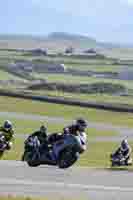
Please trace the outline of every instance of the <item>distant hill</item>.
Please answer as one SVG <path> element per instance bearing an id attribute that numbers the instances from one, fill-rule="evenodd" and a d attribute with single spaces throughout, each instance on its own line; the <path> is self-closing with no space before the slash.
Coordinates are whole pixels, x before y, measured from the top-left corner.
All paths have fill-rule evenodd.
<path id="1" fill-rule="evenodd" d="M 0 35 L 0 48 L 22 48 L 26 49 L 37 48 L 43 48 L 54 51 L 59 51 L 63 50 L 68 47 L 71 46 L 76 49 L 81 49 L 81 50 L 89 48 L 101 48 L 105 49 L 118 48 L 127 48 L 128 46 L 129 45 L 114 44 L 110 43 L 106 43 L 97 41 L 93 38 L 76 34 L 71 34 L 63 32 L 55 32 L 51 33 L 47 36 L 42 36 L 22 35 L 10 35 L 6 34 Z M 132 46 L 131 44 L 129 47 L 131 48 Z"/>
<path id="2" fill-rule="evenodd" d="M 56 50 L 60 51 L 70 46 L 72 46 L 76 49 L 83 49 L 95 47 L 97 46 L 97 44 L 96 40 L 88 37 L 74 34 L 62 33 L 58 32 L 60 33 L 52 33 L 47 36 L 39 36 L 21 35 L 0 35 L 0 48 L 29 48 L 27 49 L 36 48 L 43 48 L 51 50 Z"/>
<path id="3" fill-rule="evenodd" d="M 85 42 L 87 46 L 88 45 L 93 45 L 97 47 L 108 48 L 119 48 L 124 47 L 122 48 L 126 47 L 124 48 L 130 47 L 128 48 L 133 48 L 133 44 L 122 44 L 118 43 L 104 42 L 100 42 L 95 39 L 90 37 L 77 34 L 73 34 L 62 32 L 52 32 L 54 33 L 50 33 L 47 38 L 50 40 L 56 40 L 60 41 L 58 40 L 74 41 Z"/>
<path id="4" fill-rule="evenodd" d="M 96 43 L 96 40 L 92 38 L 89 38 L 89 37 L 76 34 L 71 34 L 63 32 L 54 32 L 48 35 L 48 39 L 52 39 L 65 40 L 80 40 L 84 41 L 89 40 L 92 42 Z"/>
<path id="5" fill-rule="evenodd" d="M 27 35 L 21 34 L 23 35 L 19 34 L 21 35 L 17 34 L 0 34 L 0 41 L 3 40 L 11 40 L 9 41 L 13 40 L 11 41 L 16 40 L 20 41 L 23 40 L 21 41 L 26 40 L 32 41 L 30 40 L 39 41 L 44 41 L 46 38 L 46 36 L 42 37 L 44 36 L 39 36 Z"/>
<path id="6" fill-rule="evenodd" d="M 50 34 L 49 34 L 47 38 L 49 40 L 61 42 L 61 41 L 68 42 L 72 44 L 79 44 L 81 48 L 94 47 L 98 46 L 97 45 L 97 41 L 94 39 L 89 37 L 76 34 L 71 34 L 63 32 L 54 32 Z"/>

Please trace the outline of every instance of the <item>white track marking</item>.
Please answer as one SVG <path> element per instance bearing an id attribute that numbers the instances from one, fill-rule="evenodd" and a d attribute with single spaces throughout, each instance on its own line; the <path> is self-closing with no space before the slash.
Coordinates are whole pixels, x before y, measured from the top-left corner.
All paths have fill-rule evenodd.
<path id="1" fill-rule="evenodd" d="M 109 191 L 126 192 L 133 192 L 133 186 L 132 188 L 130 187 L 126 187 L 112 186 L 96 185 L 92 185 L 76 184 L 72 183 L 56 182 L 48 182 L 27 180 L 25 179 L 26 180 L 20 179 L 13 179 L 3 178 L 5 179 L 0 179 L 0 185 L 6 184 L 7 185 L 17 185 L 17 186 L 21 185 L 26 186 L 31 186 L 29 185 L 34 186 L 32 185 L 41 186 L 49 186 L 53 187 L 52 186 L 55 188 L 56 187 L 67 189 L 66 188 L 78 190 L 80 189 L 81 190 L 94 190 L 105 191 Z"/>

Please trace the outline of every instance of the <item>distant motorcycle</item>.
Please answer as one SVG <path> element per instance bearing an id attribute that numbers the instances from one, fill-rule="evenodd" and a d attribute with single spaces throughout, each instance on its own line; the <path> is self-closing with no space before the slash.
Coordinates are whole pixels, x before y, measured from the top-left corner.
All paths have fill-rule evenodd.
<path id="1" fill-rule="evenodd" d="M 6 149 L 7 151 L 7 143 L 4 135 L 2 134 L 0 134 L 0 158 L 2 156 L 5 151 Z"/>
<path id="2" fill-rule="evenodd" d="M 130 158 L 128 159 L 123 156 L 121 152 L 117 153 L 119 154 L 115 154 L 115 153 L 110 155 L 111 166 L 113 167 L 114 166 L 125 166 L 132 165 L 132 158 Z"/>
<path id="3" fill-rule="evenodd" d="M 81 148 L 78 136 L 70 135 L 66 135 L 61 139 L 53 144 L 49 146 L 49 151 L 45 150 L 44 149 L 43 153 L 40 153 L 40 144 L 37 137 L 33 139 L 28 149 L 28 145 L 23 155 L 23 160 L 26 161 L 29 166 L 38 166 L 42 164 L 45 165 L 45 164 L 52 165 L 56 165 L 60 168 L 67 168 L 71 166 L 78 160 L 81 149 Z"/>

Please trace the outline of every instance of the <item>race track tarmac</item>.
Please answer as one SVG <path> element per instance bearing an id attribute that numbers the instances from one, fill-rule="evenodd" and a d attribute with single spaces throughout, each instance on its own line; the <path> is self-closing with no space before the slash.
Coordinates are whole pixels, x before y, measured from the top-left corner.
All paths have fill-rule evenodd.
<path id="1" fill-rule="evenodd" d="M 98 170 L 94 169 L 73 167 L 65 170 L 55 167 L 51 166 L 42 166 L 34 168 L 28 167 L 26 163 L 19 161 L 0 161 L 0 194 L 13 194 L 18 195 L 46 197 L 51 200 L 52 199 L 64 199 L 91 200 L 133 200 L 133 171 L 119 170 Z"/>

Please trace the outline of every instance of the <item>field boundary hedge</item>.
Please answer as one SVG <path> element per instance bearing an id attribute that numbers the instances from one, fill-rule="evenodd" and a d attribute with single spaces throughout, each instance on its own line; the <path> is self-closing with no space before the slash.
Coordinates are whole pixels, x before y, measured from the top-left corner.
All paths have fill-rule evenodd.
<path id="1" fill-rule="evenodd" d="M 75 106 L 77 106 L 89 108 L 101 109 L 110 111 L 121 112 L 128 112 L 133 113 L 133 106 L 127 105 L 121 105 L 106 103 L 102 103 L 86 102 L 72 99 L 68 98 L 64 98 L 44 96 L 39 96 L 30 94 L 23 92 L 16 92 L 4 90 L 0 90 L 0 96 L 4 96 L 20 98 L 32 100 L 44 102 L 60 104 Z"/>

